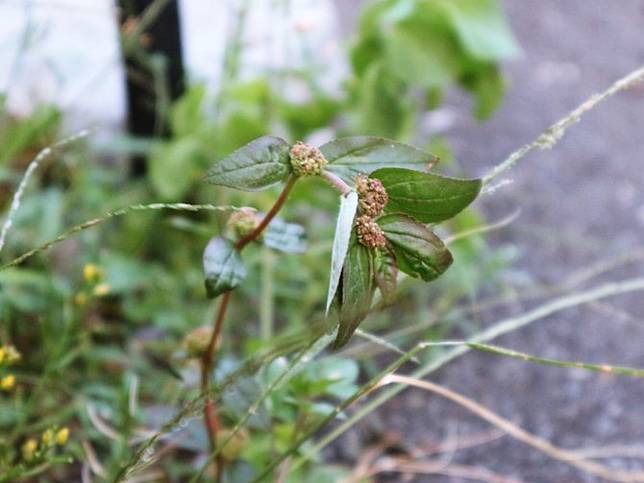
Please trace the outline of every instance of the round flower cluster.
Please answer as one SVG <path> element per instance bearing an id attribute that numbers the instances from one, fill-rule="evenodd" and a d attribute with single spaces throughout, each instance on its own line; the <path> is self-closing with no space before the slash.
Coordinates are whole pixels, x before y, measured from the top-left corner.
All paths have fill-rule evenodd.
<path id="1" fill-rule="evenodd" d="M 357 217 L 355 224 L 358 241 L 365 246 L 369 248 L 383 248 L 386 244 L 386 239 L 384 233 L 378 224 L 374 221 L 378 216 L 382 215 L 389 200 L 388 195 L 380 180 L 370 178 L 365 175 L 359 175 L 356 180 L 356 189 L 359 199 L 360 216 Z"/>
<path id="2" fill-rule="evenodd" d="M 368 178 L 366 175 L 358 175 L 356 182 L 356 190 L 359 196 L 359 205 L 363 214 L 368 215 L 372 217 L 376 217 L 382 214 L 385 207 L 389 199 L 385 189 L 380 180 Z"/>
<path id="3" fill-rule="evenodd" d="M 318 148 L 313 147 L 301 142 L 298 142 L 293 145 L 290 151 L 290 161 L 294 173 L 299 176 L 311 176 L 320 175 L 324 167 L 327 163 L 327 160 Z"/>
<path id="4" fill-rule="evenodd" d="M 386 238 L 380 226 L 368 215 L 362 215 L 357 217 L 355 223 L 357 238 L 361 244 L 369 248 L 383 248 L 386 244 Z"/>
<path id="5" fill-rule="evenodd" d="M 227 222 L 227 227 L 233 231 L 238 238 L 242 238 L 253 232 L 259 224 L 261 220 L 257 212 L 254 208 L 244 207 L 232 213 Z"/>

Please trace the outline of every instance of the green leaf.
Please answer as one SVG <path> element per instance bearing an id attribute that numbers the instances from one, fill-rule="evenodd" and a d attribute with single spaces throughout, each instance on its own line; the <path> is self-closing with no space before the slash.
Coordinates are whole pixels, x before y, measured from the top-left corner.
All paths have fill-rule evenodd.
<path id="1" fill-rule="evenodd" d="M 443 0 L 438 3 L 448 13 L 454 29 L 460 41 L 469 54 L 480 60 L 500 60 L 514 57 L 520 52 L 512 33 L 505 19 L 499 4 L 496 0 Z"/>
<path id="2" fill-rule="evenodd" d="M 458 71 L 458 56 L 454 55 L 460 48 L 449 35 L 441 29 L 411 28 L 411 26 L 398 26 L 386 36 L 385 59 L 387 70 L 399 79 L 408 83 L 426 88 L 436 87 L 440 88 L 446 86 L 455 78 Z"/>
<path id="3" fill-rule="evenodd" d="M 285 179 L 290 172 L 289 155 L 290 147 L 286 141 L 280 138 L 271 136 L 264 136 L 252 141 L 215 164 L 208 171 L 207 181 L 212 184 L 225 186 L 242 190 L 254 191 L 264 189 Z"/>
<path id="4" fill-rule="evenodd" d="M 170 121 L 172 132 L 175 136 L 188 136 L 202 130 L 207 123 L 202 111 L 202 108 L 206 93 L 206 86 L 202 84 L 198 84 L 190 87 L 172 106 L 170 114 Z"/>
<path id="5" fill-rule="evenodd" d="M 170 142 L 159 143 L 152 151 L 149 164 L 149 174 L 152 185 L 158 194 L 165 200 L 176 200 L 182 197 L 198 178 L 200 161 L 204 158 L 199 143 L 195 138 L 187 137 Z"/>
<path id="6" fill-rule="evenodd" d="M 300 225 L 286 222 L 279 218 L 274 218 L 267 227 L 263 234 L 262 241 L 264 245 L 273 249 L 286 253 L 303 253 L 307 246 L 305 229 Z"/>
<path id="7" fill-rule="evenodd" d="M 333 347 L 337 349 L 345 345 L 353 334 L 361 322 L 367 315 L 370 309 L 375 288 L 374 281 L 374 263 L 372 250 L 359 243 L 354 233 L 352 238 L 342 273 L 342 282 L 338 294 L 339 323 L 338 334 Z"/>
<path id="8" fill-rule="evenodd" d="M 213 298 L 238 286 L 246 278 L 246 269 L 237 250 L 232 241 L 222 237 L 214 237 L 209 242 L 204 252 L 203 259 L 205 278 L 205 284 L 208 296 Z"/>
<path id="9" fill-rule="evenodd" d="M 399 139 L 409 136 L 413 130 L 415 122 L 415 109 L 409 98 L 407 85 L 388 71 L 379 60 L 371 64 L 364 76 L 356 82 L 353 91 L 356 101 L 357 112 L 355 121 L 360 132 Z"/>
<path id="10" fill-rule="evenodd" d="M 331 268 L 326 307 L 326 315 L 332 303 L 339 284 L 343 266 L 349 246 L 353 226 L 353 222 L 358 205 L 358 194 L 353 191 L 340 197 L 341 203 L 336 225 L 335 234 L 332 251 Z"/>
<path id="11" fill-rule="evenodd" d="M 340 102 L 331 97 L 320 94 L 309 101 L 304 103 L 292 103 L 283 99 L 279 105 L 279 111 L 290 132 L 291 136 L 296 139 L 304 139 L 313 131 L 328 126 L 339 111 L 341 107 Z"/>
<path id="12" fill-rule="evenodd" d="M 461 84 L 473 94 L 475 101 L 474 113 L 476 118 L 480 120 L 485 120 L 489 118 L 498 107 L 503 99 L 506 89 L 506 82 L 500 70 L 495 65 L 484 65 L 471 74 L 466 74 L 461 80 Z"/>
<path id="13" fill-rule="evenodd" d="M 384 232 L 386 237 L 391 244 L 398 268 L 405 273 L 413 277 L 420 278 L 426 281 L 432 281 L 444 273 L 453 261 L 451 253 L 440 239 L 426 227 L 408 216 L 397 214 L 380 216 L 377 222 Z"/>
<path id="14" fill-rule="evenodd" d="M 380 168 L 389 167 L 409 168 L 406 170 L 428 171 L 438 160 L 435 156 L 415 147 L 384 138 L 368 136 L 357 136 L 337 139 L 319 147 L 329 163 L 325 168 L 351 184 L 359 173 L 370 174 Z"/>
<path id="15" fill-rule="evenodd" d="M 381 181 L 389 197 L 389 201 L 385 209 L 386 213 L 404 213 L 424 223 L 434 223 L 446 220 L 453 217 L 469 205 L 479 194 L 481 187 L 481 179 L 460 179 L 440 176 L 432 173 L 423 173 L 401 168 L 384 168 L 374 172 L 370 176 Z"/>
<path id="16" fill-rule="evenodd" d="M 395 297 L 397 285 L 398 268 L 396 264 L 395 254 L 387 249 L 384 250 L 378 250 L 375 259 L 375 281 L 382 295 L 383 301 L 387 304 L 392 303 Z"/>

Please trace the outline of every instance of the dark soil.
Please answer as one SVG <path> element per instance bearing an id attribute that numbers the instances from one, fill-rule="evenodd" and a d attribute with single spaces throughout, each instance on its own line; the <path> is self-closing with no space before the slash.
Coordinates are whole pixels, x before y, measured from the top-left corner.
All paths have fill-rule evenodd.
<path id="1" fill-rule="evenodd" d="M 558 284 L 569 274 L 599 261 L 644 247 L 644 86 L 618 95 L 587 115 L 553 150 L 532 154 L 507 175 L 514 182 L 483 200 L 484 211 L 492 221 L 520 207 L 521 215 L 513 225 L 490 237 L 492 245 L 513 244 L 521 254 L 512 267 L 546 285 Z M 447 101 L 458 121 L 445 133 L 466 172 L 481 174 L 589 97 L 644 63 L 644 0 L 524 0 L 504 2 L 524 56 L 506 66 L 512 86 L 502 107 L 492 120 L 480 126 L 471 119 L 468 102 L 456 94 Z M 537 435 L 567 449 L 614 444 L 644 444 L 644 381 L 534 365 L 491 355 L 471 353 L 433 375 L 433 380 L 472 398 Z M 541 320 L 518 332 L 495 341 L 500 345 L 551 358 L 644 367 L 644 297 L 640 294 L 611 298 L 605 302 L 631 314 L 631 318 L 608 313 L 605 306 L 587 306 Z M 408 390 L 369 418 L 403 435 L 402 444 L 412 446 L 439 441 L 455 428 L 460 436 L 483 430 L 490 426 L 446 401 L 419 390 Z M 531 482 L 577 482 L 600 481 L 506 436 L 494 442 L 452 454 L 452 463 L 480 466 L 503 475 Z M 602 276 L 587 285 L 642 275 L 644 264 L 637 262 Z M 485 314 L 483 322 L 489 325 L 503 315 L 529 310 L 533 303 L 516 303 L 505 312 Z M 644 462 L 604 460 L 609 466 L 625 469 L 644 468 Z M 462 481 L 436 476 L 415 476 L 406 481 Z M 356 434 L 345 437 L 339 448 L 355 445 Z M 403 481 L 401 476 L 387 475 L 388 481 Z M 350 23 L 353 18 L 348 11 L 345 21 Z M 350 2 L 340 2 L 347 9 Z"/>

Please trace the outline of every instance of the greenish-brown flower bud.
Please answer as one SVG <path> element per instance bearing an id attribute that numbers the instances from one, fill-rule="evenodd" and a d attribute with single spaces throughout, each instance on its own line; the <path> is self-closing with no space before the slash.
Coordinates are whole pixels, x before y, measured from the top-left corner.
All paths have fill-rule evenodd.
<path id="1" fill-rule="evenodd" d="M 244 207 L 232 213 L 227 222 L 227 226 L 237 238 L 242 238 L 253 232 L 257 227 L 261 221 L 261 219 L 256 209 L 249 207 Z"/>
<path id="2" fill-rule="evenodd" d="M 311 176 L 320 175 L 324 167 L 327 163 L 327 160 L 318 148 L 313 147 L 301 142 L 298 142 L 293 145 L 290 151 L 290 161 L 294 173 L 299 176 Z"/>
<path id="3" fill-rule="evenodd" d="M 358 241 L 363 245 L 369 248 L 383 248 L 386 244 L 386 239 L 384 233 L 378 224 L 368 215 L 363 215 L 356 218 L 355 226 Z"/>
<path id="4" fill-rule="evenodd" d="M 389 199 L 386 191 L 380 180 L 369 178 L 365 175 L 359 175 L 356 180 L 356 190 L 359 196 L 359 205 L 363 214 L 372 217 L 376 217 L 382 214 L 385 207 Z"/>
<path id="5" fill-rule="evenodd" d="M 207 326 L 195 328 L 185 336 L 183 343 L 189 355 L 193 357 L 201 357 L 207 349 L 212 333 L 212 328 Z"/>

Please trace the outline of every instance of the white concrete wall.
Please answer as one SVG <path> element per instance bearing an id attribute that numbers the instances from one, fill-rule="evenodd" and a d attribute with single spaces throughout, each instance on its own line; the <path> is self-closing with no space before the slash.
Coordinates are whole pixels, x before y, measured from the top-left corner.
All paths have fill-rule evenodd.
<path id="1" fill-rule="evenodd" d="M 117 40 L 116 13 L 112 0 L 0 0 L 0 92 L 7 92 L 9 109 L 16 114 L 27 114 L 41 102 L 54 102 L 67 111 L 68 125 L 72 130 L 92 124 L 104 127 L 121 126 L 125 116 L 124 77 Z M 335 11 L 330 0 L 179 0 L 186 67 L 190 80 L 205 82 L 215 91 L 219 82 L 226 39 L 230 37 L 240 4 L 250 3 L 244 38 L 245 48 L 241 66 L 242 77 L 251 78 L 270 69 L 295 68 L 311 63 L 331 67 L 321 77 L 322 84 L 329 90 L 337 89 L 344 67 Z M 292 97 L 306 96 L 305 88 L 295 81 L 287 85 L 286 94 Z"/>

